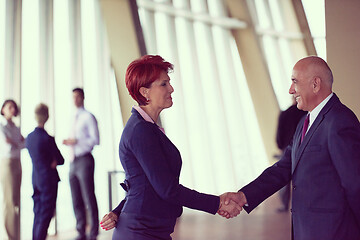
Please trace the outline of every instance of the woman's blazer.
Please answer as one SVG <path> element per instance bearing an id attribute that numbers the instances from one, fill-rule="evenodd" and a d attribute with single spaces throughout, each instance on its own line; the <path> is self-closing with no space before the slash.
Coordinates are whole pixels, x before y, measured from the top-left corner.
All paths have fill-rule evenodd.
<path id="1" fill-rule="evenodd" d="M 132 109 L 132 114 L 125 127 L 120 141 L 119 150 L 119 155 L 121 163 L 126 173 L 126 177 L 129 187 L 126 198 L 126 201 L 122 211 L 128 213 L 133 213 L 160 218 L 175 218 L 180 216 L 182 212 L 182 206 L 207 212 L 212 214 L 216 213 L 219 207 L 219 197 L 213 195 L 203 194 L 179 184 L 179 179 L 182 163 L 180 152 L 175 146 L 159 128 L 156 124 L 145 121 L 135 109 Z"/>

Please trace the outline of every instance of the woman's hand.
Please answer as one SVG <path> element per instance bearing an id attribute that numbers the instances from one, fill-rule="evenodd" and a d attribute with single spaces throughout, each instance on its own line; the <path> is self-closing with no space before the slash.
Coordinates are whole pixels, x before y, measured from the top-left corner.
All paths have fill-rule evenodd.
<path id="1" fill-rule="evenodd" d="M 217 213 L 222 216 L 228 219 L 231 218 L 236 217 L 242 210 L 242 208 L 243 204 L 240 204 L 232 199 L 228 199 L 228 193 L 226 193 L 219 196 L 220 198 L 220 204 L 219 209 Z"/>
<path id="2" fill-rule="evenodd" d="M 115 213 L 111 212 L 107 213 L 102 219 L 100 223 L 100 225 L 103 229 L 107 231 L 117 226 L 118 217 Z"/>

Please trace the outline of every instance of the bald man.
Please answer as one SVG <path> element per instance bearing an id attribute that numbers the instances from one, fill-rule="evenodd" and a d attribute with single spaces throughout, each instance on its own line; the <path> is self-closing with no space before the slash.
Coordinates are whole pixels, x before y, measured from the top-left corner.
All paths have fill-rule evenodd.
<path id="1" fill-rule="evenodd" d="M 328 64 L 319 57 L 311 56 L 300 60 L 295 64 L 292 74 L 292 82 L 289 92 L 296 100 L 298 108 L 309 113 L 300 120 L 292 141 L 285 150 L 282 158 L 272 166 L 266 169 L 258 178 L 235 193 L 228 193 L 226 202 L 231 199 L 243 205 L 245 210 L 249 213 L 262 202 L 292 180 L 293 184 L 292 213 L 292 239 L 299 240 L 351 240 L 360 239 L 360 126 L 359 121 L 353 112 L 340 102 L 339 98 L 332 92 L 333 76 Z"/>

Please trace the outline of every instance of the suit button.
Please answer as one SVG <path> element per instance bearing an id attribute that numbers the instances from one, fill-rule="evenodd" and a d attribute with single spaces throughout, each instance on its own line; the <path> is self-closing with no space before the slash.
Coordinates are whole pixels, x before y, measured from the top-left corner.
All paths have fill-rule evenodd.
<path id="1" fill-rule="evenodd" d="M 293 212 L 293 209 L 291 207 L 290 212 Z"/>
<path id="2" fill-rule="evenodd" d="M 296 186 L 293 186 L 293 190 L 296 190 Z"/>

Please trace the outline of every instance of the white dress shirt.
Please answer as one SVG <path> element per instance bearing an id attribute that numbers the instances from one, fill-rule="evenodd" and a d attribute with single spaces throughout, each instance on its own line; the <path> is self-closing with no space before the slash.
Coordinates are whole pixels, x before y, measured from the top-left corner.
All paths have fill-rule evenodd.
<path id="1" fill-rule="evenodd" d="M 99 145 L 99 132 L 96 118 L 89 112 L 82 107 L 77 109 L 74 119 L 74 121 L 72 137 L 76 139 L 77 143 L 73 146 L 74 152 L 75 157 L 81 156 L 91 152 L 95 145 Z"/>
<path id="2" fill-rule="evenodd" d="M 333 93 L 332 93 L 326 98 L 310 112 L 309 111 L 310 116 L 309 121 L 309 125 L 307 129 L 307 130 L 306 134 L 308 132 L 312 124 L 313 124 L 320 112 L 323 108 L 333 95 Z"/>
<path id="3" fill-rule="evenodd" d="M 20 159 L 20 150 L 25 147 L 25 142 L 23 137 L 21 134 L 20 130 L 14 123 L 10 123 L 3 117 L 1 117 L 0 124 L 0 160 L 6 158 L 13 158 Z M 10 140 L 13 144 L 8 143 L 6 140 L 7 138 L 10 139 Z"/>

